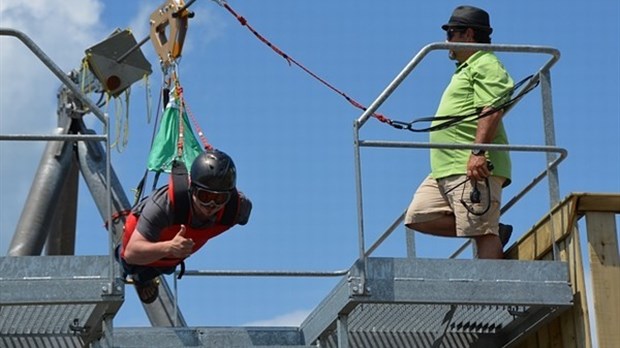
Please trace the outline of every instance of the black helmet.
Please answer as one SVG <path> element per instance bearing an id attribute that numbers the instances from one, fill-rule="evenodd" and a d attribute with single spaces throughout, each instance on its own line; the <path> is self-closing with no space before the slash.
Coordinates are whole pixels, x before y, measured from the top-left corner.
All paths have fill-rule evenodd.
<path id="1" fill-rule="evenodd" d="M 191 184 L 208 190 L 220 192 L 225 192 L 233 190 L 236 185 L 236 169 L 233 160 L 225 153 L 221 151 L 213 149 L 202 153 L 193 161 L 190 174 Z"/>

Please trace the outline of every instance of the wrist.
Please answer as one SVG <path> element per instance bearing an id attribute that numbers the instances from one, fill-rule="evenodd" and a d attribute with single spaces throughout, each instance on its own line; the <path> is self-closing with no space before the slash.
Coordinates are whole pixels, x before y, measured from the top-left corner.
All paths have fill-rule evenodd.
<path id="1" fill-rule="evenodd" d="M 161 252 L 163 253 L 163 257 L 165 257 L 172 254 L 173 249 L 173 245 L 172 240 L 168 240 L 168 241 L 161 242 Z"/>
<path id="2" fill-rule="evenodd" d="M 486 152 L 485 150 L 479 149 L 472 149 L 471 152 L 472 155 L 477 156 L 484 156 Z"/>

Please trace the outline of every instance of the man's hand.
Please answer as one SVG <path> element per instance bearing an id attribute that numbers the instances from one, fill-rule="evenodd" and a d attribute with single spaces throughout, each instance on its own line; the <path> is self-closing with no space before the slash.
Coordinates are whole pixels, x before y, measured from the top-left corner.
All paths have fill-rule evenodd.
<path id="1" fill-rule="evenodd" d="M 179 231 L 173 239 L 169 243 L 169 253 L 173 256 L 177 258 L 182 258 L 182 259 L 186 258 L 191 255 L 194 244 L 193 240 L 190 238 L 185 238 L 185 225 L 181 225 L 181 227 Z"/>
<path id="2" fill-rule="evenodd" d="M 495 110 L 492 107 L 488 106 L 483 109 L 481 113 L 484 117 L 480 118 L 478 122 L 474 144 L 491 144 L 495 136 L 503 114 L 503 109 Z M 486 162 L 487 162 L 486 156 L 479 156 L 471 155 L 467 165 L 467 176 L 474 181 L 482 180 L 491 174 Z"/>
<path id="3" fill-rule="evenodd" d="M 487 160 L 485 156 L 470 155 L 467 167 L 467 176 L 474 181 L 478 181 L 482 180 L 487 177 L 491 174 L 489 169 L 487 165 Z"/>

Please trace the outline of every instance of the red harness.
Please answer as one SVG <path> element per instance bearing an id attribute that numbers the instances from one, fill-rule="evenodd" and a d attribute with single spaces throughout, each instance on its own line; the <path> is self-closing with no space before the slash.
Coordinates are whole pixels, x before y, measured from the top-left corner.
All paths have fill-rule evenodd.
<path id="1" fill-rule="evenodd" d="M 168 241 L 173 239 L 179 231 L 182 223 L 186 228 L 185 237 L 193 239 L 194 245 L 192 252 L 193 254 L 206 244 L 208 240 L 220 234 L 229 229 L 234 225 L 240 202 L 240 196 L 236 189 L 234 190 L 230 200 L 226 204 L 223 209 L 217 212 L 215 223 L 209 227 L 198 229 L 190 227 L 191 215 L 190 205 L 191 201 L 188 191 L 189 189 L 187 171 L 183 163 L 174 161 L 167 193 L 174 212 L 174 220 L 173 225 L 165 227 L 160 233 L 158 241 Z M 129 215 L 125 223 L 122 242 L 121 256 L 124 260 L 124 252 L 132 234 L 135 232 L 140 212 L 132 211 Z M 182 263 L 183 259 L 172 257 L 166 257 L 151 263 L 145 266 L 160 267 L 174 267 Z"/>
<path id="2" fill-rule="evenodd" d="M 217 222 L 213 225 L 207 228 L 201 229 L 196 229 L 186 225 L 185 237 L 190 238 L 194 241 L 193 254 L 206 244 L 208 240 L 222 233 L 233 226 L 222 224 L 221 218 L 222 218 L 225 208 L 218 212 Z M 123 237 L 123 246 L 121 255 L 124 259 L 124 251 L 131 236 L 135 231 L 139 216 L 132 212 L 126 221 Z M 145 266 L 158 267 L 174 267 L 181 263 L 183 259 L 171 257 L 166 257 Z M 180 224 L 178 225 L 172 225 L 165 228 L 161 231 L 158 241 L 165 241 L 172 240 L 180 230 Z"/>

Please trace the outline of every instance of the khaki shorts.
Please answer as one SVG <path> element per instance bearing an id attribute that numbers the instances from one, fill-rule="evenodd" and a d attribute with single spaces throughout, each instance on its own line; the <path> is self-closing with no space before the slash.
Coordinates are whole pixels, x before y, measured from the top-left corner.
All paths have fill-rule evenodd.
<path id="1" fill-rule="evenodd" d="M 405 224 L 431 221 L 447 215 L 455 216 L 456 228 L 456 235 L 460 237 L 468 237 L 489 234 L 498 235 L 498 228 L 500 212 L 502 185 L 506 178 L 493 176 L 489 177 L 489 185 L 491 189 L 491 203 L 487 212 L 480 216 L 470 213 L 461 202 L 461 198 L 476 214 L 482 212 L 486 209 L 489 195 L 488 190 L 484 181 L 477 182 L 477 186 L 480 192 L 480 203 L 470 203 L 470 193 L 472 189 L 472 182 L 464 175 L 457 175 L 435 180 L 429 175 L 421 184 L 415 193 L 406 213 Z M 454 188 L 467 179 L 466 183 Z"/>

